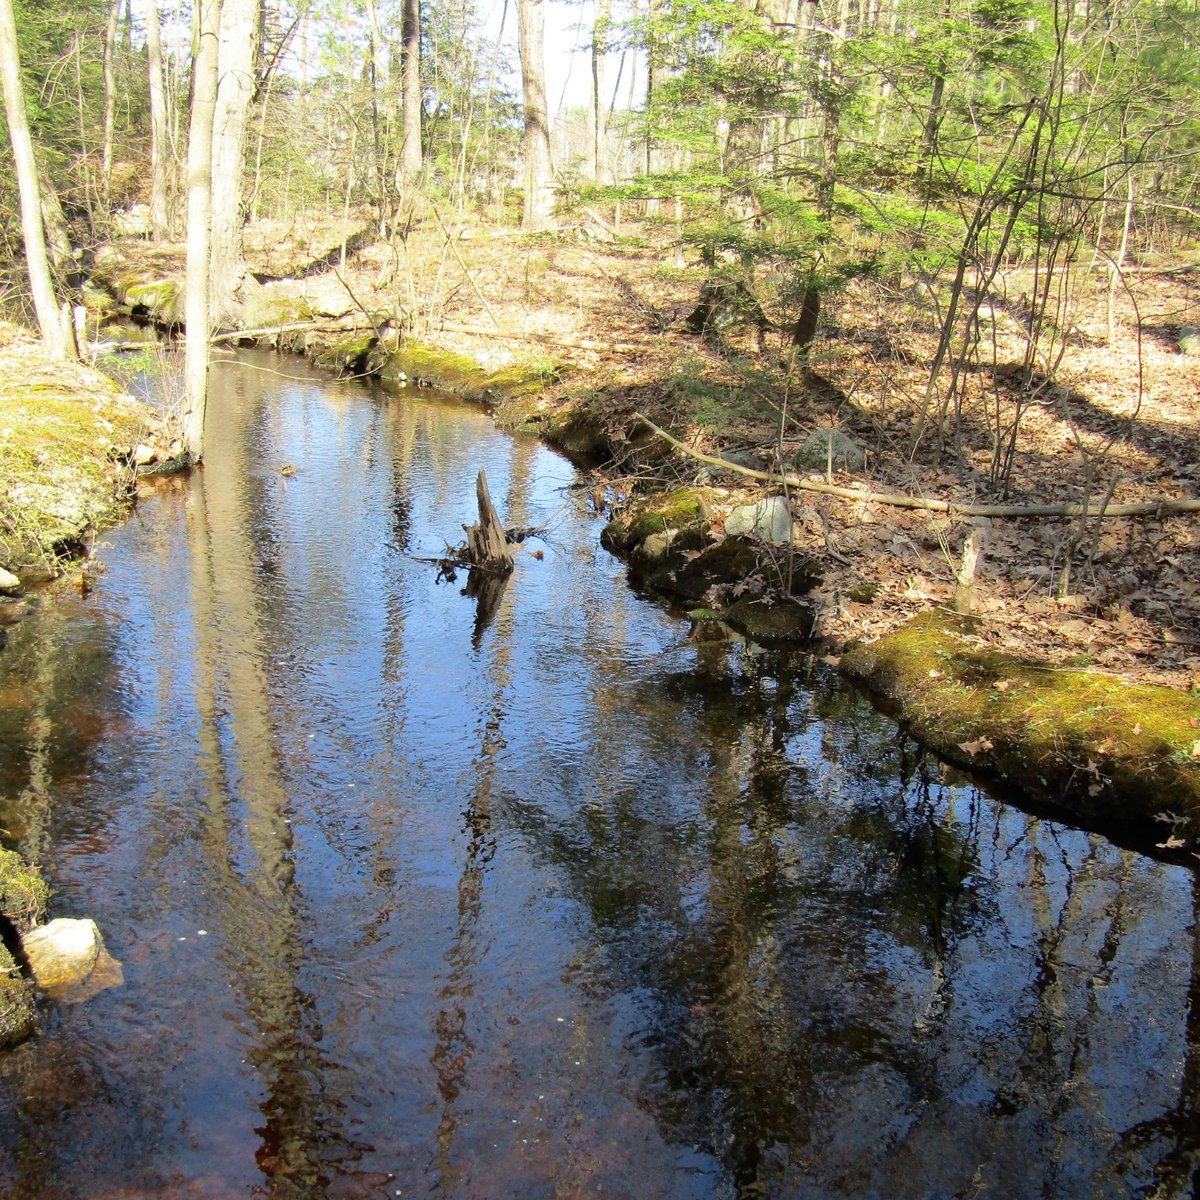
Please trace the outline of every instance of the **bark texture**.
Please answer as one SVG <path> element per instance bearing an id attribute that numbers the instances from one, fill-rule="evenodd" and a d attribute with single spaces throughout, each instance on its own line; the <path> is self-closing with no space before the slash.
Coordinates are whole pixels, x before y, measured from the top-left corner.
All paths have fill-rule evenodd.
<path id="1" fill-rule="evenodd" d="M 543 0 L 518 0 L 518 26 L 522 79 L 524 124 L 524 201 L 523 226 L 532 230 L 545 229 L 551 224 L 554 204 L 553 179 L 544 65 L 544 21 Z"/>

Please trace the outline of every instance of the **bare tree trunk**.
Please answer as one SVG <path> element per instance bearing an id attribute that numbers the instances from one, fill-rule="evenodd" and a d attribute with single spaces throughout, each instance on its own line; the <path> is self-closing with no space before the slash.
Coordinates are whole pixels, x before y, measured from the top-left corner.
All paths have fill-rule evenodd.
<path id="1" fill-rule="evenodd" d="M 104 209 L 108 210 L 110 203 L 111 182 L 115 131 L 115 115 L 116 93 L 114 58 L 122 0 L 113 0 L 109 14 L 103 49 L 104 117 L 102 152 L 101 199 Z"/>
<path id="2" fill-rule="evenodd" d="M 422 94 L 420 76 L 420 0 L 403 0 L 401 30 L 402 142 L 400 168 L 400 182 L 405 201 L 411 208 L 413 198 L 411 194 L 418 186 L 422 171 Z"/>
<path id="3" fill-rule="evenodd" d="M 1106 311 L 1107 323 L 1107 344 L 1111 347 L 1116 343 L 1116 295 L 1128 252 L 1134 212 L 1135 192 L 1135 184 L 1132 167 L 1126 176 L 1126 196 L 1122 226 L 1121 240 L 1115 255 L 1111 258 L 1108 267 L 1108 285 Z"/>
<path id="4" fill-rule="evenodd" d="M 46 353 L 54 360 L 67 360 L 75 357 L 74 340 L 59 308 L 52 281 L 47 254 L 36 163 L 27 122 L 21 79 L 12 0 L 0 0 L 0 77 L 20 199 L 23 238 L 32 296 Z"/>
<path id="5" fill-rule="evenodd" d="M 147 33 L 146 37 L 150 110 L 150 146 L 151 174 L 150 215 L 153 237 L 161 240 L 170 236 L 170 230 L 167 111 L 165 101 L 159 13 L 156 0 L 148 0 L 146 7 Z"/>
<path id="6" fill-rule="evenodd" d="M 608 109 L 605 94 L 605 63 L 611 32 L 611 0 L 596 0 L 591 58 L 593 115 L 592 178 L 596 183 L 607 182 L 609 175 L 607 155 Z"/>
<path id="7" fill-rule="evenodd" d="M 219 74 L 212 130 L 210 303 L 214 322 L 220 324 L 234 319 L 247 290 L 255 285 L 246 268 L 243 245 L 243 182 L 247 115 L 257 85 L 255 72 L 260 24 L 258 18 L 259 0 L 222 0 L 220 10 L 219 43 Z"/>
<path id="8" fill-rule="evenodd" d="M 209 309 L 214 113 L 216 108 L 221 0 L 197 0 L 193 19 L 197 24 L 188 155 L 187 254 L 185 310 L 186 332 L 184 438 L 189 454 L 197 461 L 202 455 L 207 392 L 210 322 Z"/>
<path id="9" fill-rule="evenodd" d="M 370 38 L 370 67 L 372 90 L 372 122 L 374 161 L 372 167 L 381 235 L 385 234 L 388 219 L 394 208 L 394 177 L 389 168 L 395 130 L 393 92 L 390 75 L 388 48 L 384 39 L 375 0 L 367 0 L 367 13 Z"/>
<path id="10" fill-rule="evenodd" d="M 552 221 L 554 198 L 548 112 L 546 98 L 544 60 L 544 25 L 543 0 L 518 0 L 518 25 L 524 109 L 524 204 L 523 227 L 533 230 L 546 229 Z"/>
<path id="11" fill-rule="evenodd" d="M 59 196 L 45 172 L 39 166 L 38 175 L 40 204 L 50 261 L 60 283 L 65 280 L 69 286 L 76 286 L 76 280 L 69 278 L 77 274 L 77 267 L 74 259 L 69 229 Z"/>

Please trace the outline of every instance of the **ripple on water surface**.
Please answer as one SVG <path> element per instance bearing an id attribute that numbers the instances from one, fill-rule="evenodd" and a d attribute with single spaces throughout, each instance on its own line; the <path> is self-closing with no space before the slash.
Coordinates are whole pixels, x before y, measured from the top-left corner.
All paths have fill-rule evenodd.
<path id="1" fill-rule="evenodd" d="M 1153 1185 L 1183 1193 L 1195 1150 L 1194 1105 L 1195 894 L 1191 875 L 999 803 L 924 757 L 885 719 L 807 660 L 689 641 L 687 627 L 633 594 L 597 540 L 571 465 L 538 444 L 498 435 L 485 414 L 422 392 L 387 395 L 306 375 L 304 366 L 246 354 L 215 371 L 211 445 L 203 473 L 171 485 L 107 538 L 96 592 L 39 609 L 0 658 L 0 826 L 54 878 L 56 913 L 95 915 L 127 981 L 83 1005 L 46 1009 L 44 1035 L 0 1059 L 0 1192 L 7 1196 L 290 1196 L 627 1197 L 1042 1195 L 1124 1196 Z M 508 522 L 546 530 L 490 605 L 427 564 L 474 519 L 474 478 L 482 466 Z"/>

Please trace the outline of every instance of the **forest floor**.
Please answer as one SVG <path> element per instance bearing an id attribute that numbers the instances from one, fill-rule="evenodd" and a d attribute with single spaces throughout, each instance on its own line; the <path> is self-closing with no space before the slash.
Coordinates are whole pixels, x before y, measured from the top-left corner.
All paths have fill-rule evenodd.
<path id="1" fill-rule="evenodd" d="M 787 370 L 784 337 L 770 329 L 760 353 L 754 329 L 732 330 L 720 351 L 686 327 L 708 272 L 693 260 L 680 267 L 667 228 L 642 221 L 613 234 L 598 225 L 534 237 L 480 228 L 427 227 L 399 247 L 369 243 L 332 271 L 268 286 L 323 303 L 405 312 L 412 336 L 499 368 L 533 355 L 559 366 L 539 405 L 546 412 L 585 404 L 604 425 L 614 458 L 600 471 L 616 504 L 636 489 L 692 481 L 704 468 L 683 456 L 648 458 L 633 415 L 639 411 L 696 450 L 710 454 L 741 451 L 764 466 L 784 461 L 816 430 L 833 427 L 864 449 L 865 466 L 851 475 L 833 471 L 833 484 L 961 504 L 1155 501 L 1200 496 L 1200 359 L 1180 353 L 1179 327 L 1200 325 L 1200 273 L 1135 268 L 1115 295 L 1110 338 L 1107 278 L 1098 271 L 1076 288 L 1068 324 L 1054 332 L 1051 355 L 1061 355 L 1051 383 L 1040 377 L 1032 395 L 1020 392 L 1030 272 L 1013 272 L 1005 284 L 1012 302 L 983 321 L 980 367 L 966 372 L 957 447 L 950 418 L 940 448 L 935 419 L 913 454 L 910 443 L 937 344 L 937 315 L 928 292 L 865 280 L 828 299 L 809 375 Z M 826 495 L 796 495 L 800 548 L 823 562 L 817 630 L 832 651 L 894 631 L 917 613 L 951 600 L 964 541 L 972 528 L 987 527 L 985 548 L 976 576 L 977 633 L 986 646 L 1190 691 L 1200 689 L 1200 522 L 1195 514 L 1103 519 L 980 519 Z M 338 241 L 330 227 L 253 228 L 248 249 L 255 271 L 285 276 Z M 717 474 L 729 507 L 768 489 L 743 477 Z M 1018 406 L 1021 414 L 1007 472 L 994 469 L 996 431 L 1009 435 Z M 751 285 L 770 317 L 777 313 L 769 276 Z"/>

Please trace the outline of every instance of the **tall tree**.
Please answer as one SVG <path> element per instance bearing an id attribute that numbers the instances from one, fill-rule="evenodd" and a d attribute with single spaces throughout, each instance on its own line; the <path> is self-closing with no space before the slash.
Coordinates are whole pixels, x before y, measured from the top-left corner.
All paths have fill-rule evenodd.
<path id="1" fill-rule="evenodd" d="M 149 97 L 150 103 L 150 137 L 151 183 L 150 204 L 152 233 L 157 240 L 170 236 L 170 226 L 168 162 L 169 151 L 159 13 L 156 0 L 148 0 L 146 8 L 146 41 Z"/>
<path id="2" fill-rule="evenodd" d="M 210 272 L 211 317 L 219 324 L 235 319 L 247 291 L 257 286 L 246 267 L 243 243 L 244 212 L 243 201 L 246 130 L 249 108 L 256 89 L 256 71 L 261 23 L 259 17 L 260 0 L 221 0 L 218 55 L 219 73 L 212 132 L 211 200 L 212 238 Z"/>
<path id="3" fill-rule="evenodd" d="M 419 184 L 422 168 L 422 96 L 420 51 L 421 31 L 420 0 L 402 0 L 402 14 L 401 29 L 402 145 L 400 163 L 400 181 L 407 202 L 411 203 L 411 191 Z"/>
<path id="4" fill-rule="evenodd" d="M 526 229 L 538 230 L 547 228 L 552 220 L 554 199 L 552 166 L 544 64 L 544 23 L 543 0 L 518 0 L 518 35 L 522 80 L 524 124 L 524 201 L 523 224 Z"/>
<path id="5" fill-rule="evenodd" d="M 115 57 L 122 0 L 113 0 L 109 13 L 103 48 L 104 114 L 101 178 L 101 203 L 106 210 L 110 202 L 115 133 L 115 121 L 117 92 L 115 76 Z"/>
<path id="6" fill-rule="evenodd" d="M 605 182 L 609 174 L 607 158 L 608 107 L 605 83 L 605 65 L 612 33 L 611 0 L 596 0 L 595 6 L 591 55 L 592 83 L 592 177 L 595 182 Z"/>
<path id="7" fill-rule="evenodd" d="M 23 238 L 30 283 L 41 335 L 47 354 L 54 360 L 67 360 L 75 357 L 75 347 L 69 324 L 59 308 L 49 267 L 36 162 L 25 109 L 12 0 L 0 0 L 0 81 L 2 85 L 6 115 L 19 189 Z"/>
<path id="8" fill-rule="evenodd" d="M 186 329 L 184 439 L 189 453 L 195 461 L 202 457 L 209 367 L 211 231 L 214 115 L 217 101 L 219 40 L 222 0 L 196 0 L 193 18 L 196 28 L 187 171 L 187 236 L 185 313 Z"/>

